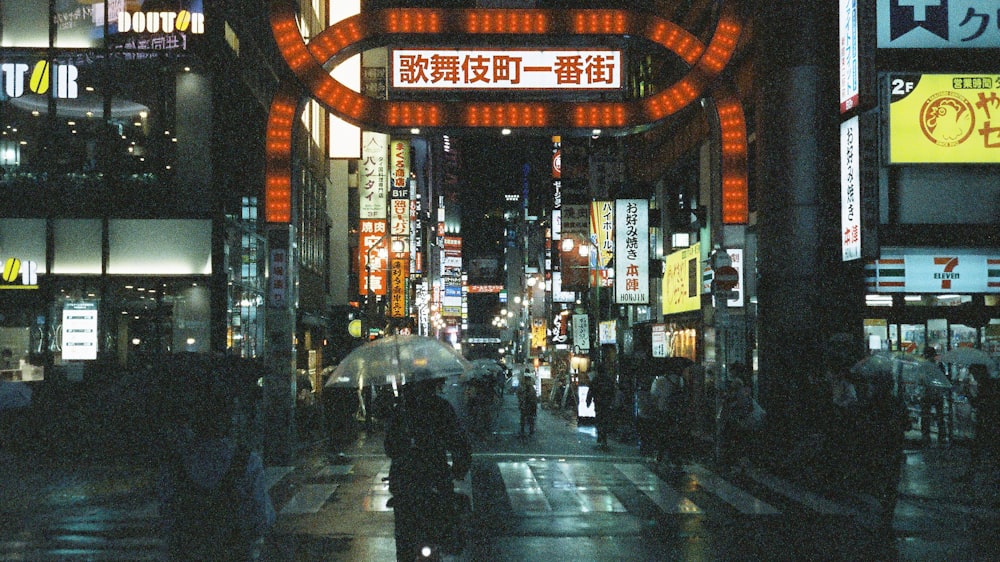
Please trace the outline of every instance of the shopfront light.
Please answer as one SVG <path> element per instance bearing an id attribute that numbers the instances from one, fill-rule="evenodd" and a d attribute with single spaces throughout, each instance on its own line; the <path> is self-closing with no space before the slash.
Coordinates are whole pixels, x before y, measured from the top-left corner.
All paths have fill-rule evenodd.
<path id="1" fill-rule="evenodd" d="M 684 248 L 690 246 L 690 233 L 684 232 L 676 232 L 671 235 L 671 246 L 674 248 Z"/>

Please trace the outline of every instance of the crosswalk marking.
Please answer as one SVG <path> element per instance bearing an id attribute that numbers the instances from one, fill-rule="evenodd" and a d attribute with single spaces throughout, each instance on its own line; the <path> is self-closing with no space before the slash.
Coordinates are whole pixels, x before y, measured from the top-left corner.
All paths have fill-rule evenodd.
<path id="1" fill-rule="evenodd" d="M 562 472 L 567 481 L 572 483 L 575 489 L 581 512 L 627 512 L 626 508 L 620 501 L 602 481 L 599 474 L 588 464 L 577 462 L 561 462 L 557 465 Z"/>
<path id="2" fill-rule="evenodd" d="M 264 474 L 266 489 L 270 490 L 274 485 L 287 475 L 295 470 L 295 466 L 273 466 L 265 468 Z"/>
<path id="3" fill-rule="evenodd" d="M 298 491 L 281 510 L 281 515 L 290 515 L 316 513 L 333 493 L 337 488 L 339 484 L 306 484 L 301 486 Z"/>
<path id="4" fill-rule="evenodd" d="M 777 509 L 741 489 L 734 486 L 727 481 L 698 464 L 694 464 L 684 467 L 688 472 L 688 480 L 711 492 L 734 507 L 742 513 L 758 515 L 768 515 L 780 513 Z"/>
<path id="5" fill-rule="evenodd" d="M 535 478 L 528 464 L 521 462 L 498 462 L 498 467 L 505 485 L 513 510 L 520 513 L 541 513 L 552 512 L 552 507 Z"/>
<path id="6" fill-rule="evenodd" d="M 702 513 L 701 509 L 687 498 L 680 495 L 671 487 L 642 464 L 635 463 L 621 464 L 616 463 L 614 466 L 639 490 L 653 501 L 663 512 L 671 514 L 698 514 Z"/>
<path id="7" fill-rule="evenodd" d="M 856 510 L 841 505 L 794 486 L 771 475 L 757 471 L 752 470 L 747 473 L 757 482 L 766 486 L 773 491 L 807 507 L 812 510 L 822 514 L 859 517 L 860 513 Z"/>

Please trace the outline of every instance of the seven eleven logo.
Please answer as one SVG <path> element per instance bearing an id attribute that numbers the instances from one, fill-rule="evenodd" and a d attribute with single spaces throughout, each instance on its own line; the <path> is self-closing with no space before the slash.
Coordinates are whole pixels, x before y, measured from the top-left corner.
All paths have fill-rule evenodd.
<path id="1" fill-rule="evenodd" d="M 941 289 L 951 289 L 951 280 L 960 278 L 960 274 L 954 271 L 959 266 L 959 259 L 956 257 L 934 257 L 934 265 L 943 266 L 943 271 L 938 273 L 934 273 L 934 279 L 941 279 Z"/>

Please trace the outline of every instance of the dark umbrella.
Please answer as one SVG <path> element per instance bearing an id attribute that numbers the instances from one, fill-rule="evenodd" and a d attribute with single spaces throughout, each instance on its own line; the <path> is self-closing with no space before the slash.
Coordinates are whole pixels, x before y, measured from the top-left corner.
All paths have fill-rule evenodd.
<path id="1" fill-rule="evenodd" d="M 687 357 L 679 356 L 671 356 L 673 357 L 659 358 L 654 358 L 654 365 L 662 372 L 681 374 L 687 368 L 695 364 L 696 363 Z"/>

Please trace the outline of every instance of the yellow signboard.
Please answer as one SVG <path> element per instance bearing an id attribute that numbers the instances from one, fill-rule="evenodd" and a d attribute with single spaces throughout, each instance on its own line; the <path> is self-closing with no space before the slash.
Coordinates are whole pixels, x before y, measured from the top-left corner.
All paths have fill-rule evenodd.
<path id="1" fill-rule="evenodd" d="M 670 254 L 666 256 L 662 290 L 662 314 L 670 314 L 695 310 L 699 309 L 701 305 L 701 257 L 700 242 L 689 247 Z"/>
<path id="2" fill-rule="evenodd" d="M 890 93 L 889 138 L 891 163 L 1000 163 L 1000 75 L 896 74 L 891 76 L 889 87 Z"/>

